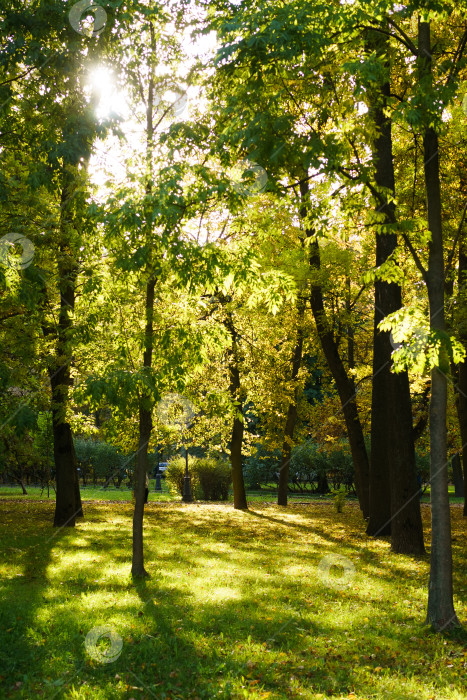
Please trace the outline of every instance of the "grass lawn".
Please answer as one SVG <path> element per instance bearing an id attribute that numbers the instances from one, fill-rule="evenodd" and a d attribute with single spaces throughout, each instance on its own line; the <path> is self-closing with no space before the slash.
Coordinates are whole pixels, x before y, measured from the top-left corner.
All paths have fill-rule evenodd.
<path id="1" fill-rule="evenodd" d="M 85 487 L 80 486 L 82 501 L 131 501 L 132 495 L 131 489 L 125 486 L 118 488 L 111 486 L 107 487 L 90 485 Z M 20 485 L 0 485 L 0 499 L 17 498 L 24 500 L 55 500 L 55 490 L 51 486 L 47 498 L 47 490 L 37 486 L 26 486 L 27 495 L 23 495 Z M 155 492 L 155 479 L 150 479 L 149 502 L 172 502 L 177 499 L 171 494 L 165 479 L 161 480 L 162 492 Z M 254 502 L 273 503 L 277 501 L 277 489 L 266 489 L 260 490 L 247 490 L 248 502 Z M 296 502 L 329 501 L 333 497 L 329 494 L 325 495 L 308 493 L 291 492 L 288 499 L 292 503 Z M 454 485 L 449 485 L 450 503 L 463 503 L 463 498 L 454 497 Z M 421 503 L 430 503 L 430 490 L 428 486 L 421 499 Z M 348 502 L 356 502 L 356 497 L 349 497 Z M 230 491 L 229 501 L 233 503 L 233 495 Z"/>
<path id="2" fill-rule="evenodd" d="M 0 635 L 0 698 L 156 698 L 160 699 L 263 698 L 336 698 L 406 700 L 466 700 L 467 634 L 461 631 L 445 636 L 435 635 L 423 624 L 427 599 L 428 559 L 391 554 L 388 541 L 367 540 L 357 505 L 348 501 L 342 514 L 337 514 L 328 500 L 284 508 L 255 502 L 249 512 L 235 512 L 229 504 L 183 504 L 151 501 L 147 506 L 145 522 L 146 565 L 152 577 L 135 585 L 130 578 L 131 503 L 86 502 L 85 520 L 72 530 L 52 529 L 53 499 L 0 499 L 1 582 Z M 467 626 L 465 522 L 460 505 L 452 505 L 456 611 Z M 112 637 L 98 640 L 88 633 L 101 625 L 112 629 Z M 422 504 L 427 540 L 429 545 L 429 507 Z M 328 568 L 332 562 L 342 561 L 346 568 Z"/>

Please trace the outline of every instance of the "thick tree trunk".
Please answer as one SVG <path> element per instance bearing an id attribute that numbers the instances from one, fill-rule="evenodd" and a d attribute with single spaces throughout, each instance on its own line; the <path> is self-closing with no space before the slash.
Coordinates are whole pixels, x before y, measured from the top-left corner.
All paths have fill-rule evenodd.
<path id="1" fill-rule="evenodd" d="M 427 613 L 427 622 L 436 630 L 440 631 L 460 625 L 453 604 L 453 588 L 450 509 L 448 487 L 448 470 L 446 428 L 447 398 L 447 376 L 437 367 L 432 370 L 432 388 L 430 408 L 430 436 L 431 458 L 430 472 L 432 527 L 431 561 Z M 438 151 L 439 147 L 437 135 L 433 128 L 427 126 L 424 136 L 424 165 L 427 202 L 428 224 L 431 235 L 427 280 L 430 314 L 430 327 L 432 331 L 445 331 L 444 282 L 444 268 L 441 194 Z M 419 64 L 421 77 L 431 76 L 431 52 L 430 23 L 419 22 Z M 448 366 L 447 353 L 442 350 L 439 362 Z"/>
<path id="2" fill-rule="evenodd" d="M 390 392 L 391 353 L 392 349 L 389 338 L 389 333 L 378 330 L 378 324 L 389 312 L 390 301 L 389 285 L 378 279 L 375 283 L 375 299 L 373 345 L 373 370 L 371 416 L 371 437 L 369 491 L 369 519 L 367 529 L 367 535 L 380 536 L 391 534 L 391 487 L 390 477 L 393 457 L 392 452 L 392 438 L 389 421 L 393 420 L 391 401 L 394 397 L 394 392 Z M 380 265 L 387 257 L 386 250 L 394 251 L 395 246 L 391 240 L 394 236 L 376 236 L 376 266 Z"/>
<path id="3" fill-rule="evenodd" d="M 230 454 L 230 459 L 232 471 L 232 480 L 234 503 L 234 509 L 239 509 L 244 510 L 248 508 L 246 493 L 243 475 L 242 462 L 242 448 L 244 428 L 244 424 L 242 419 L 236 416 L 234 419 L 231 437 Z M 241 411 L 241 408 L 237 406 L 237 410 Z"/>
<path id="4" fill-rule="evenodd" d="M 244 430 L 243 409 L 243 394 L 240 375 L 240 363 L 238 341 L 238 336 L 232 315 L 229 311 L 225 309 L 225 319 L 224 323 L 231 336 L 232 344 L 228 353 L 229 389 L 230 396 L 235 412 L 232 429 L 230 447 L 230 460 L 232 471 L 232 480 L 234 503 L 234 509 L 246 510 L 248 506 L 243 474 L 242 459 L 242 450 Z M 219 295 L 220 303 L 225 304 L 226 300 Z"/>
<path id="5" fill-rule="evenodd" d="M 69 239 L 70 235 L 69 228 L 73 226 L 72 197 L 74 188 L 73 175 L 66 170 L 62 176 L 60 231 L 60 242 L 58 254 L 58 281 L 60 293 L 60 307 L 55 351 L 56 363 L 49 368 L 51 387 L 53 434 L 56 477 L 56 505 L 54 517 L 54 526 L 75 526 L 75 518 L 83 515 L 77 471 L 77 464 L 71 428 L 66 419 L 66 414 L 69 398 L 69 389 L 72 385 L 71 370 L 72 354 L 70 337 L 73 324 L 73 317 L 75 302 L 75 289 L 77 273 L 77 266 Z"/>
<path id="6" fill-rule="evenodd" d="M 377 536 L 392 534 L 392 551 L 414 554 L 424 554 L 423 532 L 416 475 L 415 456 L 409 379 L 407 372 L 396 374 L 391 371 L 391 359 L 392 349 L 389 333 L 378 330 L 378 325 L 385 316 L 401 308 L 402 302 L 400 286 L 377 278 L 375 285 L 374 338 L 371 438 L 369 520 L 366 534 Z M 368 92 L 369 114 L 377 130 L 377 135 L 372 145 L 372 152 L 377 190 L 377 214 L 382 215 L 389 226 L 396 222 L 394 201 L 388 201 L 388 192 L 394 197 L 395 189 L 391 121 L 385 112 L 390 95 L 390 83 L 387 79 L 383 84 Z M 389 232 L 376 234 L 376 267 L 382 266 L 397 249 L 397 235 Z M 387 64 L 390 42 L 385 34 L 375 31 L 367 34 L 367 45 L 370 51 L 374 50 Z"/>
<path id="7" fill-rule="evenodd" d="M 391 423 L 391 432 L 392 436 L 391 455 L 392 462 L 390 483 L 391 493 L 391 547 L 393 551 L 398 553 L 420 555 L 425 553 L 419 494 L 419 487 L 416 476 L 415 455 L 410 390 L 407 372 L 399 374 L 391 374 L 389 383 L 390 389 L 388 405 L 393 412 Z"/>
<path id="8" fill-rule="evenodd" d="M 288 407 L 283 442 L 281 464 L 279 472 L 278 495 L 278 505 L 287 506 L 291 452 L 292 450 L 294 433 L 298 418 L 297 406 L 298 394 L 296 383 L 299 371 L 301 366 L 303 353 L 303 321 L 305 309 L 304 299 L 300 299 L 297 306 L 297 338 L 293 353 L 291 380 L 294 385 L 293 390 L 293 397 Z"/>
<path id="9" fill-rule="evenodd" d="M 54 422 L 53 426 L 54 448 L 54 455 L 56 474 L 56 502 L 54 518 L 54 526 L 74 526 L 76 517 L 82 516 L 81 502 L 76 482 L 76 459 L 74 453 L 72 433 L 70 425 L 58 418 Z M 54 417 L 58 412 L 53 411 Z"/>
<path id="10" fill-rule="evenodd" d="M 392 349 L 389 333 L 380 331 L 378 325 L 388 314 L 400 307 L 394 297 L 400 289 L 395 285 L 376 278 L 374 286 L 373 367 L 371 418 L 370 480 L 369 489 L 369 519 L 366 534 L 374 536 L 384 536 L 391 533 L 391 485 L 390 478 L 392 463 L 392 438 L 390 424 L 393 418 L 390 402 L 395 396 L 390 386 L 391 358 Z M 391 122 L 383 113 L 391 87 L 387 81 L 367 91 L 367 103 L 370 116 L 378 133 L 372 145 L 372 155 L 375 172 L 375 181 L 378 188 L 384 188 L 393 194 L 395 190 L 392 147 Z M 387 260 L 397 247 L 397 238 L 395 234 L 377 233 L 375 264 L 377 268 Z M 376 31 L 368 30 L 366 37 L 366 46 L 369 53 L 375 51 L 383 61 L 387 53 L 389 43 L 386 36 Z M 387 191 L 378 190 L 376 213 L 385 216 L 385 223 L 392 223 L 394 219 L 394 202 L 388 202 Z"/>
<path id="11" fill-rule="evenodd" d="M 369 462 L 357 406 L 355 384 L 352 376 L 347 373 L 327 318 L 321 284 L 315 279 L 311 288 L 310 303 L 318 334 L 325 358 L 334 380 L 340 399 L 353 461 L 356 492 L 363 515 L 365 519 L 369 517 Z M 313 230 L 306 230 L 307 235 L 311 240 L 309 246 L 310 255 L 309 259 L 311 268 L 317 274 L 320 269 L 320 252 L 318 242 L 312 238 Z M 302 204 L 300 215 L 305 220 L 308 212 L 308 181 L 301 181 L 300 188 Z"/>

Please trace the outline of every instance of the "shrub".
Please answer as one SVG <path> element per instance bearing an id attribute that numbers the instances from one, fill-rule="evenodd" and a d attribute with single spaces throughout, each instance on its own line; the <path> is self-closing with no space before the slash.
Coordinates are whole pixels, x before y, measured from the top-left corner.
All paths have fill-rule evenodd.
<path id="1" fill-rule="evenodd" d="M 421 488 L 424 493 L 430 481 L 430 454 L 423 454 L 416 453 L 416 460 L 417 478 Z"/>
<path id="2" fill-rule="evenodd" d="M 280 450 L 269 451 L 260 444 L 256 445 L 256 453 L 245 458 L 243 466 L 243 472 L 247 487 L 250 489 L 259 489 L 265 485 L 277 482 L 276 474 L 279 470 L 281 458 L 281 454 Z"/>
<path id="3" fill-rule="evenodd" d="M 120 486 L 123 479 L 131 473 L 133 468 L 130 460 L 113 445 L 101 441 L 78 438 L 75 441 L 75 449 L 80 475 L 83 479 L 85 485 L 88 476 L 92 478 L 94 486 L 98 480 L 107 483 L 111 478 L 116 486 Z"/>
<path id="4" fill-rule="evenodd" d="M 353 488 L 354 480 L 354 474 L 353 461 L 351 455 L 346 451 L 342 449 L 333 451 L 327 455 L 328 467 L 328 477 L 331 481 L 334 489 L 339 489 L 341 485 L 346 487 L 349 491 Z"/>
<path id="5" fill-rule="evenodd" d="M 223 501 L 227 500 L 230 486 L 232 482 L 231 468 L 230 464 L 220 459 L 208 458 L 201 458 L 196 461 L 194 469 L 198 478 L 201 492 L 204 500 L 213 501 Z"/>
<path id="6" fill-rule="evenodd" d="M 185 471 L 185 457 L 174 457 L 169 460 L 165 474 L 166 476 L 166 481 L 173 495 L 183 495 Z M 192 492 L 194 496 L 198 493 L 199 483 L 195 467 L 197 460 L 196 458 L 189 456 L 188 466 L 191 479 Z"/>
<path id="7" fill-rule="evenodd" d="M 230 486 L 232 481 L 230 464 L 222 460 L 213 458 L 198 458 L 189 456 L 189 471 L 191 478 L 192 493 L 195 497 L 210 501 L 227 500 Z M 185 457 L 175 457 L 169 461 L 166 473 L 166 479 L 173 494 L 183 496 L 185 469 Z"/>
<path id="8" fill-rule="evenodd" d="M 344 449 L 340 449 L 329 452 L 319 450 L 319 445 L 310 441 L 297 446 L 292 451 L 290 470 L 290 481 L 302 490 L 307 489 L 320 493 L 328 493 L 330 481 L 334 490 L 338 490 L 342 484 L 351 490 L 353 482 L 353 465 L 351 455 Z"/>
<path id="9" fill-rule="evenodd" d="M 343 511 L 343 507 L 346 499 L 347 492 L 344 486 L 340 486 L 340 488 L 332 490 L 334 504 L 337 513 L 341 513 Z"/>
<path id="10" fill-rule="evenodd" d="M 328 462 L 328 454 L 318 451 L 318 445 L 310 441 L 295 447 L 292 452 L 290 468 L 290 481 L 300 489 L 310 489 L 315 492 L 322 493 L 327 493 L 329 489 L 327 478 Z"/>

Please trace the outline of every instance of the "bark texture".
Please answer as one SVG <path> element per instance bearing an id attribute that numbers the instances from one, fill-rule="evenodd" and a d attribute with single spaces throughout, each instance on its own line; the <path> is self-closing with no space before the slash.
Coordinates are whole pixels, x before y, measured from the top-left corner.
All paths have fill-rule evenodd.
<path id="1" fill-rule="evenodd" d="M 467 517 L 467 359 L 459 364 L 457 376 L 456 391 L 456 406 L 461 437 L 464 487 L 464 502 L 463 515 Z M 462 316 L 457 323 L 460 339 L 467 350 L 467 313 L 466 309 L 467 293 L 467 243 L 464 237 L 460 241 L 459 252 L 458 285 L 459 309 Z"/>
<path id="2" fill-rule="evenodd" d="M 374 337 L 371 439 L 369 520 L 366 534 L 379 536 L 391 534 L 392 549 L 397 552 L 411 554 L 424 554 L 423 532 L 416 475 L 415 456 L 411 401 L 409 380 L 407 372 L 396 374 L 391 371 L 393 349 L 389 333 L 379 330 L 378 325 L 383 318 L 402 307 L 402 298 L 400 285 L 377 278 L 375 282 Z M 380 267 L 390 259 L 397 247 L 397 234 L 391 232 L 391 226 L 396 222 L 395 205 L 393 199 L 395 188 L 391 120 L 386 111 L 390 96 L 389 67 L 388 63 L 389 43 L 387 35 L 377 31 L 367 33 L 367 48 L 377 54 L 386 65 L 388 80 L 368 91 L 369 114 L 377 133 L 372 145 L 372 156 L 375 169 L 376 198 L 377 202 L 376 215 L 388 228 L 376 234 L 376 266 Z"/>
<path id="3" fill-rule="evenodd" d="M 132 567 L 131 572 L 133 577 L 144 577 L 148 575 L 144 565 L 143 536 L 143 525 L 146 477 L 148 470 L 148 447 L 152 430 L 152 401 L 150 396 L 142 393 L 139 400 L 139 439 L 134 478 L 134 492 L 135 504 L 133 518 L 133 534 Z M 152 276 L 146 286 L 146 294 L 145 311 L 146 321 L 144 337 L 143 369 L 150 369 L 152 365 L 153 323 L 154 300 L 156 279 Z"/>
<path id="4" fill-rule="evenodd" d="M 72 172 L 64 170 L 62 177 L 60 228 L 60 239 L 57 262 L 60 303 L 58 323 L 56 330 L 55 361 L 49 368 L 51 387 L 54 456 L 56 475 L 56 503 L 54 517 L 54 526 L 75 526 L 75 518 L 83 516 L 80 494 L 76 458 L 71 427 L 65 418 L 69 399 L 69 390 L 73 382 L 71 375 L 72 351 L 71 339 L 78 269 L 73 250 L 73 245 L 70 239 L 73 234 L 73 199 L 74 185 Z M 48 328 L 44 331 L 48 334 L 52 330 Z"/>
<path id="5" fill-rule="evenodd" d="M 431 372 L 432 386 L 430 409 L 430 436 L 431 458 L 430 462 L 432 539 L 427 614 L 427 621 L 435 630 L 440 631 L 461 625 L 454 610 L 453 597 L 451 531 L 448 485 L 448 472 L 446 426 L 447 400 L 447 380 L 443 369 L 449 362 L 442 351 L 440 359 L 441 368 L 435 367 Z M 445 331 L 444 276 L 441 188 L 440 184 L 438 135 L 429 125 L 425 130 L 423 143 L 424 149 L 424 168 L 427 202 L 428 224 L 431 235 L 427 280 L 430 314 L 430 327 L 432 331 Z M 418 38 L 420 78 L 430 78 L 432 69 L 432 54 L 429 22 L 420 22 Z"/>
<path id="6" fill-rule="evenodd" d="M 152 430 L 152 415 L 153 399 L 149 392 L 142 389 L 139 398 L 139 438 L 134 477 L 134 493 L 135 503 L 133 517 L 132 565 L 131 572 L 133 577 L 140 579 L 149 575 L 144 566 L 143 529 L 146 478 L 148 470 L 148 448 Z M 152 191 L 153 161 L 153 143 L 154 129 L 153 122 L 155 83 L 155 70 L 154 61 L 156 46 L 154 27 L 151 21 L 150 26 L 151 59 L 146 116 L 146 149 L 147 173 L 146 194 L 150 195 Z M 157 280 L 155 274 L 151 272 L 153 247 L 151 249 L 147 266 L 148 278 L 146 285 L 145 300 L 145 325 L 143 347 L 143 371 L 150 371 L 152 366 L 154 328 L 153 327 L 155 287 Z M 147 244 L 151 246 L 151 240 L 152 228 L 149 210 L 147 214 L 146 233 Z"/>

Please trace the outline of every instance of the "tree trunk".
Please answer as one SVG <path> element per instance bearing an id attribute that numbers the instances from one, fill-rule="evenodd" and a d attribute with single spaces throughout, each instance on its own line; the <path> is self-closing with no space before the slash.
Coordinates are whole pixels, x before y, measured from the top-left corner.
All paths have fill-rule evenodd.
<path id="1" fill-rule="evenodd" d="M 238 341 L 238 337 L 231 312 L 225 309 L 225 319 L 224 323 L 230 334 L 232 341 L 232 346 L 228 352 L 229 386 L 229 392 L 235 412 L 233 423 L 230 446 L 230 460 L 232 471 L 232 480 L 234 503 L 234 509 L 247 510 L 248 506 L 243 474 L 242 459 L 242 450 L 244 430 L 243 403 L 243 394 L 240 375 L 240 363 Z M 226 300 L 219 295 L 220 304 L 225 304 Z"/>
<path id="2" fill-rule="evenodd" d="M 244 482 L 242 464 L 242 449 L 244 426 L 243 420 L 237 416 L 234 418 L 231 438 L 230 459 L 232 470 L 232 481 L 234 501 L 234 509 L 239 509 L 246 510 L 248 507 Z M 237 406 L 237 411 L 242 411 L 241 407 Z"/>
<path id="3" fill-rule="evenodd" d="M 132 566 L 131 572 L 133 577 L 140 579 L 149 575 L 144 566 L 143 533 L 144 504 L 145 500 L 146 477 L 148 470 L 148 448 L 152 430 L 152 398 L 150 393 L 141 388 L 139 398 L 139 432 L 138 451 L 136 457 L 134 476 L 134 494 L 135 502 L 133 520 Z M 146 153 L 147 171 L 146 194 L 151 194 L 152 188 L 153 166 L 153 140 L 154 132 L 153 119 L 155 84 L 155 62 L 156 43 L 153 23 L 150 21 L 150 41 L 151 57 L 146 116 Z M 157 279 L 151 271 L 146 285 L 145 308 L 145 327 L 143 345 L 143 370 L 152 368 L 153 340 L 154 331 L 153 324 L 155 288 Z M 153 249 L 151 238 L 152 231 L 151 212 L 147 210 L 146 241 L 152 253 Z M 149 260 L 146 270 L 151 270 L 151 264 Z"/>
<path id="4" fill-rule="evenodd" d="M 427 621 L 435 630 L 440 631 L 461 625 L 454 610 L 453 597 L 451 531 L 448 485 L 448 470 L 446 428 L 447 398 L 447 379 L 440 367 L 435 367 L 431 372 L 432 386 L 430 409 L 430 439 L 431 455 L 430 466 L 432 533 L 430 576 L 427 612 Z M 424 132 L 424 167 L 427 202 L 428 226 L 431 233 L 427 279 L 431 331 L 445 331 L 444 282 L 444 270 L 441 193 L 438 152 L 439 148 L 437 132 L 429 125 Z M 419 22 L 419 62 L 421 77 L 431 77 L 431 52 L 430 23 Z M 438 364 L 448 365 L 447 352 L 441 350 Z"/>
<path id="5" fill-rule="evenodd" d="M 353 461 L 356 491 L 362 513 L 365 520 L 369 515 L 369 462 L 357 406 L 355 385 L 352 376 L 347 373 L 327 318 L 321 284 L 315 277 L 312 286 L 310 301 L 312 311 L 323 352 L 337 388 L 342 407 Z M 307 230 L 306 234 L 311 240 L 309 245 L 310 257 L 310 267 L 314 270 L 316 276 L 320 269 L 320 252 L 318 242 L 312 238 L 313 230 Z M 300 186 L 302 205 L 300 213 L 302 219 L 306 219 L 308 204 L 307 200 L 309 188 L 307 181 L 301 181 Z"/>
<path id="6" fill-rule="evenodd" d="M 458 367 L 458 373 L 456 387 L 456 406 L 460 431 L 462 449 L 464 492 L 464 502 L 463 515 L 467 517 L 467 358 Z M 467 296 L 467 246 L 464 240 L 461 239 L 459 251 L 458 288 L 459 309 L 462 309 L 461 313 L 465 314 L 465 308 Z M 459 320 L 458 326 L 461 340 L 467 350 L 467 319 L 463 318 Z"/>
<path id="7" fill-rule="evenodd" d="M 144 566 L 143 537 L 143 525 L 146 476 L 148 469 L 148 447 L 152 430 L 152 413 L 151 398 L 142 391 L 139 400 L 139 438 L 134 477 L 134 490 L 135 504 L 133 518 L 133 535 L 132 568 L 131 572 L 133 577 L 142 577 L 149 576 Z M 144 340 L 143 367 L 149 369 L 152 365 L 153 321 L 155 279 L 152 275 L 146 286 L 146 301 L 145 308 L 146 322 Z"/>
<path id="8" fill-rule="evenodd" d="M 152 418 L 151 411 L 144 408 L 140 404 L 139 415 L 139 438 L 138 451 L 136 457 L 134 477 L 134 494 L 135 502 L 133 518 L 133 536 L 132 567 L 131 572 L 133 577 L 140 578 L 148 576 L 144 566 L 143 535 L 143 525 L 145 494 L 146 475 L 148 468 L 148 445 L 151 434 L 152 426 Z"/>
<path id="9" fill-rule="evenodd" d="M 58 280 L 60 295 L 60 306 L 55 351 L 56 363 L 49 368 L 51 387 L 54 453 L 56 476 L 56 505 L 54 517 L 54 526 L 75 526 L 75 518 L 83 515 L 77 470 L 77 464 L 71 428 L 66 419 L 66 414 L 69 398 L 69 389 L 72 385 L 71 370 L 72 355 L 71 344 L 71 335 L 75 302 L 75 289 L 77 273 L 77 265 L 70 240 L 70 229 L 73 225 L 73 215 L 72 211 L 74 186 L 73 174 L 66 170 L 62 174 L 60 229 L 60 242 L 58 254 Z"/>
<path id="10" fill-rule="evenodd" d="M 297 306 L 297 338 L 293 353 L 291 380 L 293 384 L 293 397 L 288 407 L 283 442 L 281 464 L 279 472 L 278 495 L 278 505 L 287 506 L 290 465 L 291 453 L 293 445 L 293 438 L 298 416 L 297 408 L 298 394 L 296 383 L 299 371 L 301 366 L 303 353 L 303 322 L 305 307 L 304 299 L 300 299 Z"/>
<path id="11" fill-rule="evenodd" d="M 392 435 L 391 456 L 392 461 L 390 477 L 391 499 L 391 547 L 393 551 L 398 553 L 420 555 L 425 553 L 419 494 L 419 486 L 417 482 L 411 402 L 409 382 L 407 372 L 399 374 L 392 373 L 389 378 L 389 384 L 390 388 L 388 406 L 393 412 L 390 435 Z"/>
<path id="12" fill-rule="evenodd" d="M 464 500 L 463 515 L 467 517 L 467 359 L 459 365 L 458 375 L 457 392 L 456 402 L 458 418 L 460 429 L 462 448 L 463 473 L 464 489 Z M 467 337 L 463 343 L 467 349 Z"/>
<path id="13" fill-rule="evenodd" d="M 417 485 L 410 388 L 408 372 L 391 373 L 391 359 L 392 349 L 389 333 L 378 330 L 378 325 L 382 319 L 402 306 L 401 289 L 399 285 L 376 278 L 375 285 L 373 379 L 371 422 L 370 492 L 367 534 L 377 536 L 392 534 L 392 551 L 410 554 L 424 554 L 423 531 Z M 388 80 L 368 92 L 369 115 L 378 131 L 372 145 L 372 152 L 377 190 L 377 215 L 384 215 L 384 222 L 389 226 L 396 222 L 394 201 L 388 201 L 388 193 L 394 197 L 395 191 L 391 120 L 385 112 L 390 95 L 390 84 Z M 387 261 L 397 248 L 397 234 L 386 232 L 376 234 L 376 268 Z M 388 37 L 380 32 L 375 31 L 367 33 L 367 49 L 374 51 L 386 62 L 387 77 L 389 73 L 388 59 L 389 49 Z"/>
<path id="14" fill-rule="evenodd" d="M 54 526 L 74 526 L 76 517 L 82 516 L 81 500 L 76 497 L 79 492 L 79 485 L 76 489 L 76 461 L 74 455 L 72 432 L 69 424 L 56 417 L 57 411 L 53 410 L 54 420 L 53 428 L 54 446 L 54 455 L 56 474 L 56 502 L 54 518 Z"/>

